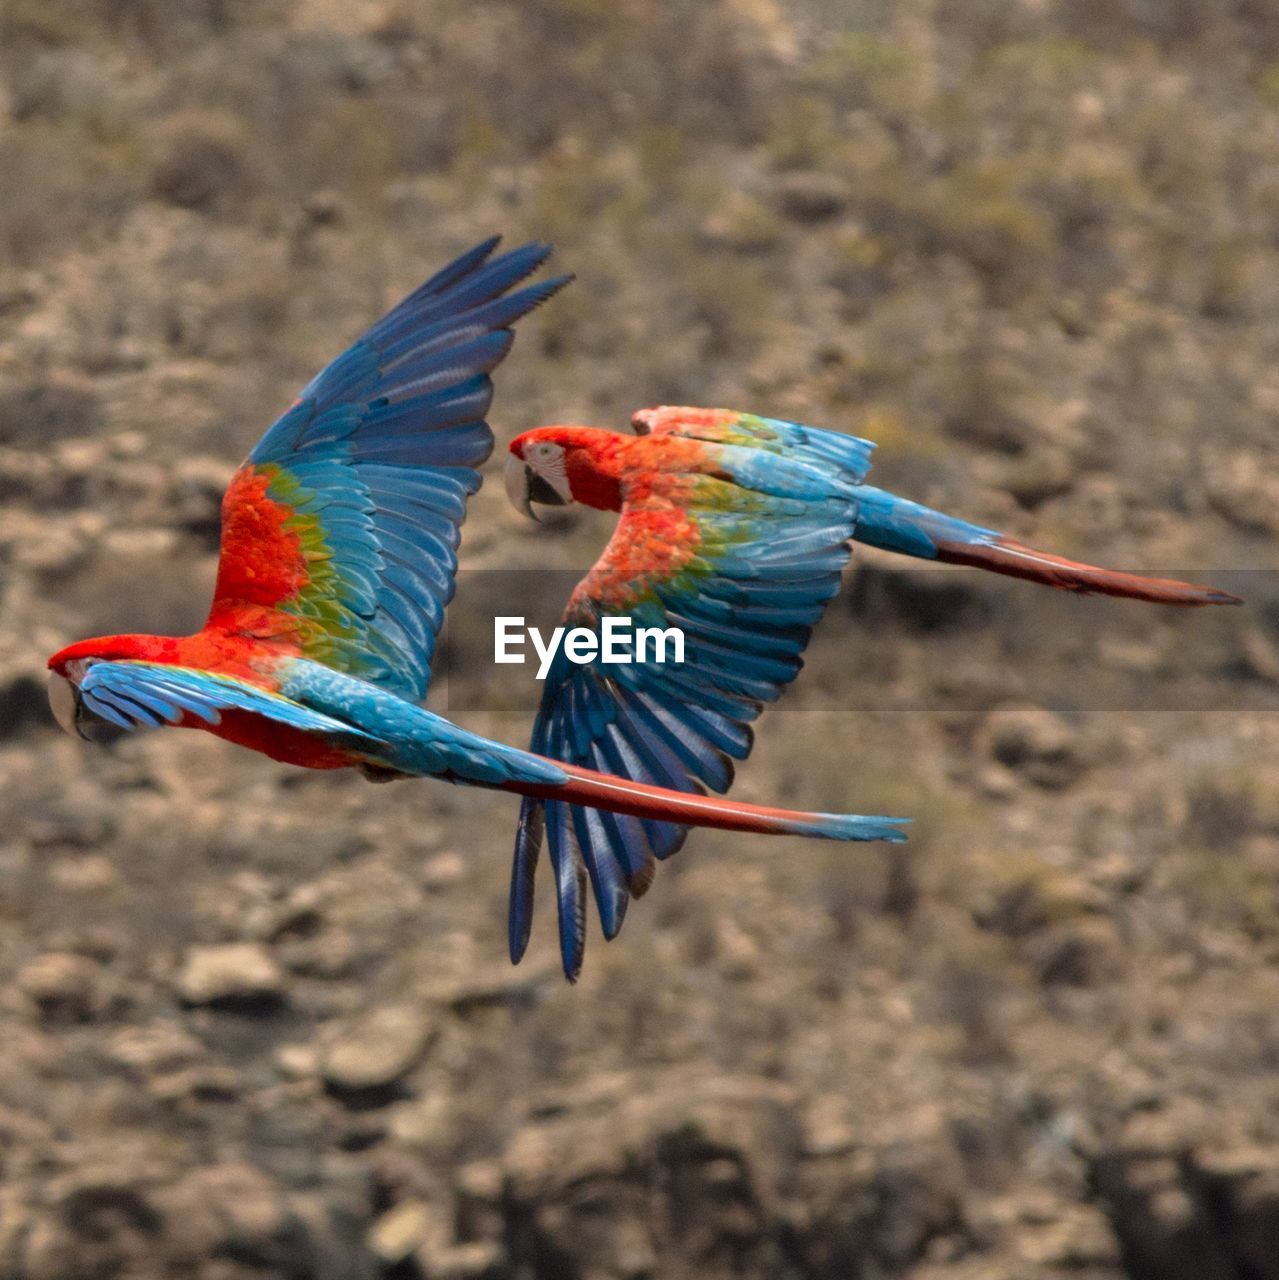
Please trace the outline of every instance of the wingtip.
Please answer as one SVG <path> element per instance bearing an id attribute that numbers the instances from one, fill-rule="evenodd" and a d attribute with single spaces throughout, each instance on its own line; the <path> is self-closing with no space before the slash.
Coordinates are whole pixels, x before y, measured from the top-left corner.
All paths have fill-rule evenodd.
<path id="1" fill-rule="evenodd" d="M 518 259 L 528 264 L 526 270 L 530 271 L 546 262 L 554 251 L 554 246 L 548 242 L 536 240 L 531 240 L 508 251 L 501 256 L 508 260 Z"/>
<path id="2" fill-rule="evenodd" d="M 585 947 L 585 915 L 583 910 L 576 913 L 573 936 L 566 936 L 562 931 L 560 941 L 561 959 L 562 969 L 565 977 L 571 985 L 576 983 L 583 967 Z"/>
<path id="3" fill-rule="evenodd" d="M 575 279 L 574 273 L 566 273 L 535 282 L 528 286 L 526 292 L 532 294 L 535 290 L 538 296 L 533 300 L 530 310 L 535 310 L 547 301 Z"/>
<path id="4" fill-rule="evenodd" d="M 614 901 L 610 902 L 608 910 L 601 910 L 600 915 L 601 931 L 605 941 L 612 941 L 621 931 L 625 918 L 630 899 L 629 893 L 622 893 Z"/>
<path id="5" fill-rule="evenodd" d="M 910 824 L 913 819 L 902 817 L 874 819 L 876 833 L 872 838 L 895 844 L 907 843 L 908 833 L 900 829 L 901 826 Z"/>

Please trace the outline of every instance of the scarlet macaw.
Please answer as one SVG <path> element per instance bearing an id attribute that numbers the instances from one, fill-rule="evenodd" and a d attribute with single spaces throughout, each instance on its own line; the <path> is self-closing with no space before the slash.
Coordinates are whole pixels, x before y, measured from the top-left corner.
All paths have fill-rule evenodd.
<path id="1" fill-rule="evenodd" d="M 235 472 L 223 501 L 221 551 L 212 607 L 204 626 L 192 636 L 116 635 L 73 643 L 49 658 L 51 707 L 62 728 L 88 738 L 103 722 L 126 730 L 170 725 L 203 730 L 284 762 L 316 769 L 357 768 L 373 780 L 426 776 L 558 802 L 555 811 L 587 815 L 585 822 L 623 823 L 623 832 L 691 825 L 842 840 L 904 840 L 896 819 L 798 812 L 740 804 L 554 760 L 477 736 L 422 708 L 436 636 L 454 589 L 460 524 L 494 440 L 485 418 L 492 397 L 490 374 L 512 346 L 512 323 L 560 289 L 569 277 L 557 277 L 510 291 L 548 257 L 549 248 L 534 243 L 492 259 L 496 237 L 460 257 L 413 292 L 311 381 Z M 561 858 L 556 867 L 565 971 L 573 978 L 580 966 L 583 934 L 581 862 Z M 556 848 L 570 837 L 553 829 Z"/>
<path id="2" fill-rule="evenodd" d="M 874 443 L 848 435 L 735 411 L 663 406 L 634 414 L 635 436 L 583 426 L 550 426 L 528 431 L 512 441 L 506 468 L 507 493 L 519 510 L 577 502 L 622 514 L 607 548 L 570 597 L 563 625 L 598 630 L 604 617 L 628 617 L 636 627 L 680 627 L 686 638 L 683 664 L 575 665 L 560 651 L 546 678 L 530 749 L 567 762 L 685 791 L 725 792 L 752 745 L 751 723 L 797 674 L 814 625 L 837 590 L 854 541 L 925 559 L 972 565 L 1062 588 L 1186 606 L 1241 603 L 1226 591 L 1077 564 L 865 484 Z M 564 797 L 529 796 L 523 802 L 513 864 L 509 942 L 513 960 L 521 958 L 529 936 L 534 868 L 545 827 L 561 896 L 561 918 L 581 913 L 580 868 L 591 879 L 606 937 L 620 929 L 628 898 L 646 890 L 658 860 L 678 850 L 688 826 L 577 809 Z"/>

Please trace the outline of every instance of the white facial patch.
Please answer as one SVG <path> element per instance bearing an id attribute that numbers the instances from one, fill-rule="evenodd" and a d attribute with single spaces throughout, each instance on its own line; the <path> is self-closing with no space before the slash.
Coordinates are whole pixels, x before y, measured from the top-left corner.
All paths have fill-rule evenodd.
<path id="1" fill-rule="evenodd" d="M 571 497 L 566 470 L 565 450 L 560 446 L 546 441 L 531 443 L 525 450 L 525 462 L 567 502 L 571 501 Z"/>

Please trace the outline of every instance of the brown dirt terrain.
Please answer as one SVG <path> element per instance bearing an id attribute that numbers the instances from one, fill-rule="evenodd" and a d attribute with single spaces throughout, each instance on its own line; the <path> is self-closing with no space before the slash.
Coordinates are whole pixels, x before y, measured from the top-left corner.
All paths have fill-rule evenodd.
<path id="1" fill-rule="evenodd" d="M 351 0 L 0 0 L 0 1213 L 0 1276 L 17 1280 L 642 1280 L 1275 1280 L 1279 1246 L 1279 533 L 1279 7 L 1261 0 L 1178 3 L 949 0 L 625 0 Z M 549 900 L 520 969 L 505 961 L 505 880 L 516 805 L 502 796 L 289 771 L 196 734 L 151 734 L 92 751 L 56 733 L 43 702 L 44 655 L 82 634 L 197 626 L 213 579 L 219 494 L 236 461 L 318 366 L 447 256 L 493 230 L 551 239 L 579 281 L 526 324 L 498 379 L 498 438 L 550 420 L 620 425 L 642 404 L 688 402 L 750 408 L 875 437 L 878 482 L 1065 554 L 1212 581 L 1249 597 L 1247 609 L 1175 613 L 866 555 L 820 630 L 801 681 L 765 719 L 735 795 L 808 807 L 915 814 L 911 843 L 892 851 L 695 834 L 608 947 L 592 935 L 580 984 L 559 977 Z M 460 602 L 515 569 L 536 613 L 602 545 L 610 523 L 587 512 L 526 528 L 491 482 L 471 507 Z M 535 689 L 528 668 L 488 677 L 483 642 L 457 624 L 434 704 L 478 730 L 522 742 Z"/>

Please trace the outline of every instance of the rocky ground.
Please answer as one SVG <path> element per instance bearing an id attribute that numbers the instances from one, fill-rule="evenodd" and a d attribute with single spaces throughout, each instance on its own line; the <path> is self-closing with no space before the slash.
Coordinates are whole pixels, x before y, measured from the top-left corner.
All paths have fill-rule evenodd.
<path id="1" fill-rule="evenodd" d="M 1279 1273 L 1279 614 L 1274 573 L 1278 383 L 1279 12 L 1266 3 L 653 3 L 6 0 L 0 7 L 0 1199 L 0 1276 L 21 1280 L 352 1280 L 888 1280 L 1273 1280 Z M 219 493 L 235 461 L 324 359 L 442 259 L 492 229 L 552 238 L 578 282 L 523 326 L 492 415 L 499 437 L 557 418 L 621 425 L 635 406 L 664 401 L 748 406 L 876 437 L 880 482 L 1069 554 L 1212 580 L 1250 597 L 1246 610 L 1175 614 L 866 555 L 821 629 L 802 681 L 766 718 L 740 797 L 917 817 L 902 849 L 850 849 L 699 833 L 666 868 L 612 945 L 592 937 L 580 984 L 560 978 L 548 901 L 523 966 L 505 961 L 505 879 L 515 805 L 446 787 L 299 774 L 192 733 L 143 736 L 91 751 L 55 733 L 44 706 L 43 656 L 85 633 L 197 626 L 213 579 Z M 595 553 L 609 525 L 588 513 L 526 528 L 490 484 L 472 506 L 460 603 L 510 581 L 542 608 Z M 489 676 L 481 633 L 456 622 L 433 703 L 474 728 L 520 742 L 535 691 L 527 668 Z"/>

